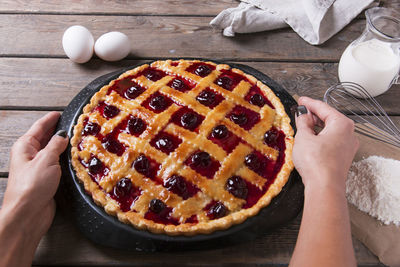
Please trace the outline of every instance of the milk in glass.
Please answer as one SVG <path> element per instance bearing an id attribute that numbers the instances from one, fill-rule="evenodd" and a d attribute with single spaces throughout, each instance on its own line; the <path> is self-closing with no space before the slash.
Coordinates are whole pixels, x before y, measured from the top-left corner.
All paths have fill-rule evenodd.
<path id="1" fill-rule="evenodd" d="M 359 84 L 367 90 L 369 94 L 375 97 L 387 91 L 393 83 L 397 80 L 400 69 L 400 14 L 391 9 L 377 7 L 366 10 L 367 23 L 366 28 L 362 35 L 348 46 L 343 53 L 340 60 L 338 70 L 338 74 L 340 82 L 351 82 Z"/>

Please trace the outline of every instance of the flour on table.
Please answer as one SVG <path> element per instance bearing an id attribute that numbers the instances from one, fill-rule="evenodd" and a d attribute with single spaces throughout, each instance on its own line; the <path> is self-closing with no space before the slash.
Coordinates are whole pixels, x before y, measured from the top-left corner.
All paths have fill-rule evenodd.
<path id="1" fill-rule="evenodd" d="M 400 225 L 400 161 L 376 156 L 371 156 L 358 162 L 353 163 L 350 169 L 346 185 L 346 193 L 348 201 L 357 207 L 362 211 L 367 213 L 383 222 L 385 224 L 393 223 L 398 226 Z"/>

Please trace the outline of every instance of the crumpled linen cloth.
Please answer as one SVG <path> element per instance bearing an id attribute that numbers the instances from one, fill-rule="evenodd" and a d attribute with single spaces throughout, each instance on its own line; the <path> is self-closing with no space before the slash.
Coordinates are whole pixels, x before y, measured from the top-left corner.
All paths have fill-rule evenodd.
<path id="1" fill-rule="evenodd" d="M 222 29 L 225 36 L 231 37 L 238 33 L 246 33 L 263 31 L 283 28 L 289 26 L 306 41 L 313 45 L 317 45 L 322 44 L 344 27 L 362 11 L 366 8 L 374 5 L 374 0 L 242 0 L 238 7 L 225 9 L 213 19 L 210 23 L 213 28 Z"/>

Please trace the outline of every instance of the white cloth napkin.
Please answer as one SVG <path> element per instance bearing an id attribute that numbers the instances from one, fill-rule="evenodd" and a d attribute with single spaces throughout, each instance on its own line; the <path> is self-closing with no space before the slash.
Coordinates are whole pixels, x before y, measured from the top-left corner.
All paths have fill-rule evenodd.
<path id="1" fill-rule="evenodd" d="M 289 26 L 296 32 L 306 41 L 314 45 L 322 44 L 345 26 L 363 10 L 372 4 L 375 0 L 240 0 L 242 1 L 237 8 L 230 8 L 223 11 L 209 23 L 215 28 L 222 29 L 225 36 L 233 36 L 237 33 L 246 33 L 263 31 L 281 28 Z"/>

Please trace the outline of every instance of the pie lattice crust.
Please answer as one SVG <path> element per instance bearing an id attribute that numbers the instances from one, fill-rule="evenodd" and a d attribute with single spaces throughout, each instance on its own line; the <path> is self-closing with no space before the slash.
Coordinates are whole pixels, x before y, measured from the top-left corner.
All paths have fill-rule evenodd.
<path id="1" fill-rule="evenodd" d="M 94 94 L 90 101 L 84 108 L 75 126 L 72 139 L 71 161 L 77 177 L 96 203 L 104 208 L 107 213 L 117 217 L 121 221 L 143 230 L 170 235 L 185 235 L 206 234 L 238 224 L 255 215 L 277 195 L 286 183 L 293 168 L 292 158 L 293 132 L 288 117 L 280 100 L 269 87 L 250 75 L 224 64 L 194 60 L 165 60 L 139 66 L 124 73 Z M 242 181 L 237 192 L 228 191 L 228 179 L 239 176 Z M 228 140 L 214 138 L 214 128 L 219 125 L 228 130 Z M 170 178 L 175 175 L 180 177 L 180 184 L 172 184 Z M 205 91 L 214 93 L 214 102 L 208 101 Z M 193 156 L 204 151 L 208 156 L 201 157 Z M 257 155 L 256 160 L 250 161 L 249 154 Z M 153 100 L 161 94 L 164 101 Z M 163 136 L 167 138 L 168 143 L 159 139 Z M 137 159 L 146 156 L 146 162 Z M 185 113 L 192 113 L 187 116 L 183 119 Z"/>

